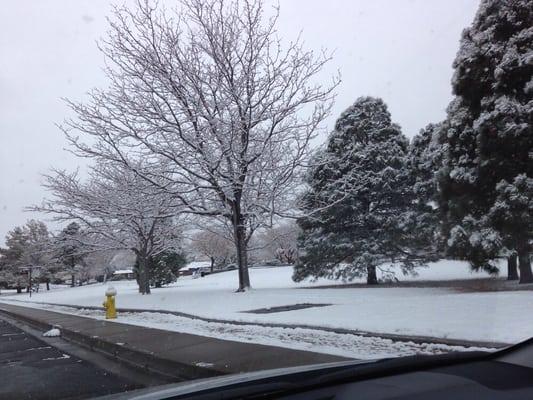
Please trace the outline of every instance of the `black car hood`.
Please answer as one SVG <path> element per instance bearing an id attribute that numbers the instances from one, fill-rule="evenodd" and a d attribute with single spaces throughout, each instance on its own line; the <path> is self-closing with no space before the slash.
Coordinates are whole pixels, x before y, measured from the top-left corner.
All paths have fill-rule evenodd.
<path id="1" fill-rule="evenodd" d="M 305 366 L 275 369 L 216 377 L 176 383 L 108 395 L 96 398 L 95 400 L 117 400 L 121 399 L 144 400 L 148 400 L 163 399 L 206 391 L 238 384 L 249 383 L 269 378 L 284 377 L 288 375 L 317 371 L 336 370 L 357 365 L 371 363 L 377 360 L 354 360 L 338 362 L 309 365 Z"/>

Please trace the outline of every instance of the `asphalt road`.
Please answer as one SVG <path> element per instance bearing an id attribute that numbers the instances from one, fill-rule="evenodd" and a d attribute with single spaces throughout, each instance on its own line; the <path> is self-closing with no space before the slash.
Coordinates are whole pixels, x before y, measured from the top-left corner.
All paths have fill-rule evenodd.
<path id="1" fill-rule="evenodd" d="M 0 317 L 0 399 L 34 400 L 55 399 L 84 399 L 134 389 L 141 386 L 109 372 L 73 355 L 68 354 L 49 343 L 29 334 Z"/>

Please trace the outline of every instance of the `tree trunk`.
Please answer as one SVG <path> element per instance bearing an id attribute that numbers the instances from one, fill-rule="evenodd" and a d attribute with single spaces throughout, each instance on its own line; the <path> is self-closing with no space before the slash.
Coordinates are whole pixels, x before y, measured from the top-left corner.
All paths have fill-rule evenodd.
<path id="1" fill-rule="evenodd" d="M 16 289 L 18 294 L 22 293 L 22 287 L 17 287 Z"/>
<path id="2" fill-rule="evenodd" d="M 367 268 L 367 284 L 369 285 L 373 285 L 378 284 L 377 278 L 376 267 L 374 266 L 370 266 L 368 267 Z"/>
<path id="3" fill-rule="evenodd" d="M 148 271 L 146 271 L 147 278 L 145 280 L 145 294 L 151 294 L 150 282 L 149 281 L 148 275 Z"/>
<path id="4" fill-rule="evenodd" d="M 145 286 L 144 278 L 145 276 L 143 270 L 144 272 L 144 259 L 139 255 L 137 255 L 137 280 L 139 293 L 144 294 Z"/>
<path id="5" fill-rule="evenodd" d="M 528 283 L 533 283 L 533 275 L 531 267 L 531 262 L 529 252 L 527 248 L 518 251 L 519 268 L 520 272 L 520 277 L 519 284 Z"/>
<path id="6" fill-rule="evenodd" d="M 139 258 L 137 255 L 137 263 L 135 277 L 136 282 L 138 286 L 138 290 L 140 294 L 141 292 L 141 279 L 140 272 L 141 270 L 139 262 Z"/>
<path id="7" fill-rule="evenodd" d="M 73 274 L 71 274 L 71 287 L 75 287 L 75 275 Z"/>
<path id="8" fill-rule="evenodd" d="M 139 272 L 138 270 L 139 280 L 139 292 L 142 294 L 151 294 L 149 283 L 148 268 L 148 261 L 146 257 L 139 255 L 138 258 L 138 266 Z"/>
<path id="9" fill-rule="evenodd" d="M 250 284 L 247 260 L 247 249 L 245 233 L 244 219 L 238 210 L 234 212 L 233 220 L 234 236 L 237 254 L 238 271 L 239 279 L 239 287 L 237 292 L 243 292 L 250 288 Z"/>
<path id="10" fill-rule="evenodd" d="M 517 280 L 519 279 L 517 267 L 517 255 L 515 254 L 509 257 L 508 256 L 507 263 L 508 275 L 507 280 Z"/>
<path id="11" fill-rule="evenodd" d="M 50 289 L 50 281 L 48 278 L 46 281 L 46 290 L 49 291 Z"/>
<path id="12" fill-rule="evenodd" d="M 152 258 L 147 258 L 145 265 L 144 271 L 145 277 L 145 294 L 151 294 L 150 282 L 150 278 L 152 266 L 151 261 L 152 263 Z"/>
<path id="13" fill-rule="evenodd" d="M 210 267 L 210 272 L 213 273 L 214 269 L 215 259 L 214 257 L 210 257 L 211 264 Z"/>

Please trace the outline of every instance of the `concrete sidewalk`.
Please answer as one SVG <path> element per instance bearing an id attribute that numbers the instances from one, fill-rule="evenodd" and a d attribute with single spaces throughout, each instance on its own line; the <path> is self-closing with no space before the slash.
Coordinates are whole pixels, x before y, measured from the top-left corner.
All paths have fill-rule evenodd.
<path id="1" fill-rule="evenodd" d="M 61 326 L 62 337 L 113 357 L 129 365 L 176 380 L 187 380 L 227 374 L 339 361 L 344 361 L 348 359 L 331 355 L 256 344 L 237 342 L 207 337 L 99 320 L 45 310 L 0 303 L 0 311 L 40 329 L 46 330 L 55 325 Z"/>

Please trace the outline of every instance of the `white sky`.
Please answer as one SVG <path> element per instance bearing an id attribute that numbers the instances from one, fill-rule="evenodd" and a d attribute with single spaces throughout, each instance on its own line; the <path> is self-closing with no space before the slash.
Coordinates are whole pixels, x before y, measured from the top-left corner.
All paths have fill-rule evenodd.
<path id="1" fill-rule="evenodd" d="M 41 175 L 51 167 L 74 169 L 80 162 L 63 148 L 66 144 L 55 124 L 62 121 L 68 112 L 60 97 L 79 99 L 92 87 L 106 85 L 102 70 L 103 60 L 96 46 L 96 40 L 105 34 L 111 2 L 100 0 L 19 0 L 3 4 L 0 14 L 0 246 L 7 231 L 31 218 L 41 217 L 21 210 L 26 206 L 40 203 L 46 192 L 40 187 Z M 442 120 L 451 97 L 450 81 L 452 73 L 451 64 L 456 54 L 462 29 L 472 22 L 479 0 L 279 0 L 281 12 L 277 33 L 284 39 L 294 38 L 301 30 L 308 48 L 319 50 L 324 47 L 335 51 L 334 60 L 323 74 L 326 80 L 338 69 L 342 75 L 342 83 L 337 91 L 338 97 L 328 125 L 330 130 L 336 117 L 361 95 L 381 96 L 388 104 L 394 120 L 401 125 L 405 134 L 411 137 L 428 123 Z"/>

